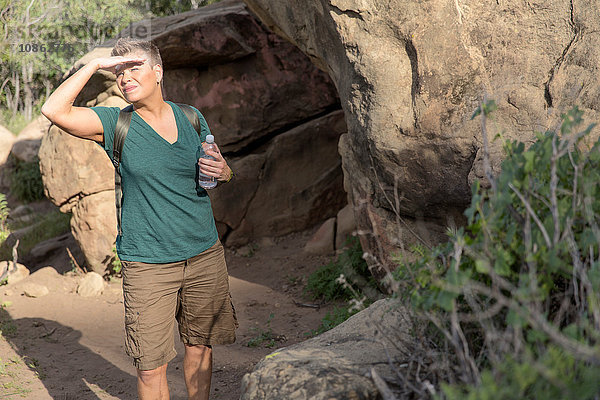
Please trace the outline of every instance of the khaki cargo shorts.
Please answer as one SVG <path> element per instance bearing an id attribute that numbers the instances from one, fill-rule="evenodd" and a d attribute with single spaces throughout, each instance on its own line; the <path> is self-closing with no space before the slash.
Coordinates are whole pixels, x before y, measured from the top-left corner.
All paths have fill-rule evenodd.
<path id="1" fill-rule="evenodd" d="M 198 255 L 184 261 L 162 264 L 122 261 L 123 288 L 125 309 L 126 353 L 133 358 L 133 364 L 140 370 L 154 369 L 172 360 L 176 355 L 173 332 L 176 319 L 183 344 L 198 345 L 229 344 L 235 342 L 235 330 L 238 325 L 229 290 L 228 275 L 222 245 L 218 239 L 216 244 Z"/>

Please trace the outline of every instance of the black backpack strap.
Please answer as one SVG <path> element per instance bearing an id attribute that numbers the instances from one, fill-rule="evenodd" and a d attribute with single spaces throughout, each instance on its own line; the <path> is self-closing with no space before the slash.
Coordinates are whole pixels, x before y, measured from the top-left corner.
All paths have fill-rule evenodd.
<path id="1" fill-rule="evenodd" d="M 194 128 L 200 137 L 201 137 L 201 130 L 200 123 L 198 115 L 192 106 L 186 104 L 176 103 L 180 108 L 183 112 Z"/>
<path id="2" fill-rule="evenodd" d="M 117 221 L 118 234 L 122 236 L 121 219 L 122 193 L 121 176 L 119 170 L 119 166 L 121 161 L 123 145 L 128 132 L 131 121 L 133 109 L 133 105 L 130 105 L 120 111 L 118 119 L 116 124 L 113 145 L 113 156 L 112 161 L 115 168 L 115 201 Z"/>

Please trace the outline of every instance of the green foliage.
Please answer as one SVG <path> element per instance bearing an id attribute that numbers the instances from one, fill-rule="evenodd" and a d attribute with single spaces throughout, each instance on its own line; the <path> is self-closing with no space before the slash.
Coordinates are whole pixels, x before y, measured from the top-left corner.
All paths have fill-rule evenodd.
<path id="1" fill-rule="evenodd" d="M 18 329 L 12 318 L 10 317 L 9 313 L 2 308 L 0 311 L 0 337 L 11 338 L 15 338 L 18 334 Z"/>
<path id="2" fill-rule="evenodd" d="M 11 184 L 10 188 L 11 192 L 20 200 L 26 202 L 30 202 L 42 199 L 44 198 L 44 189 L 39 166 L 39 159 L 36 157 L 35 161 L 31 162 L 26 162 L 16 159 L 15 160 L 15 165 L 11 172 L 10 177 Z"/>
<path id="3" fill-rule="evenodd" d="M 38 0 L 33 2 L 12 0 L 1 0 L 0 5 L 0 19 L 2 30 L 0 37 L 0 121 L 15 133 L 34 117 L 35 107 L 39 108 L 52 89 L 58 85 L 64 73 L 68 71 L 78 59 L 108 39 L 114 38 L 129 24 L 154 17 L 169 15 L 192 9 L 192 1 L 156 0 L 149 2 L 142 2 L 131 0 Z M 201 0 L 194 5 L 201 6 L 214 3 L 219 0 Z"/>
<path id="4" fill-rule="evenodd" d="M 266 330 L 259 328 L 251 328 L 256 334 L 256 336 L 248 341 L 247 346 L 250 347 L 256 347 L 263 346 L 267 348 L 271 348 L 275 346 L 278 337 L 272 332 L 271 323 L 274 317 L 274 313 L 271 313 L 266 323 Z"/>
<path id="5" fill-rule="evenodd" d="M 41 220 L 35 222 L 35 224 L 32 229 L 27 232 L 20 240 L 19 248 L 19 254 L 27 254 L 36 244 L 54 237 L 59 236 L 70 231 L 70 222 L 71 214 L 66 214 L 56 211 L 41 217 Z M 0 246 L 0 260 L 12 260 L 12 248 L 6 245 L 6 243 L 2 243 Z"/>
<path id="6" fill-rule="evenodd" d="M 346 248 L 336 259 L 321 267 L 308 277 L 305 289 L 312 296 L 313 300 L 321 298 L 325 301 L 340 300 L 347 301 L 344 306 L 336 307 L 323 318 L 321 325 L 307 334 L 313 336 L 329 330 L 343 322 L 351 316 L 370 304 L 377 298 L 382 295 L 378 288 L 375 280 L 372 276 L 363 257 L 363 251 L 359 239 L 355 237 L 349 237 L 346 242 Z"/>
<path id="7" fill-rule="evenodd" d="M 366 290 L 372 292 L 376 291 L 377 286 L 375 281 L 368 269 L 368 265 L 362 257 L 363 253 L 358 237 L 349 237 L 346 242 L 347 248 L 341 253 L 337 259 L 321 267 L 308 277 L 305 291 L 310 293 L 313 299 L 323 298 L 326 301 L 337 300 L 335 299 L 349 300 L 353 298 L 353 294 L 350 289 L 340 284 L 337 280 L 343 274 L 346 278 L 359 293 Z"/>
<path id="8" fill-rule="evenodd" d="M 30 122 L 23 113 L 18 113 L 14 114 L 11 110 L 4 108 L 0 108 L 0 124 L 16 135 Z"/>
<path id="9" fill-rule="evenodd" d="M 9 210 L 6 199 L 6 195 L 0 193 L 0 244 L 4 242 L 10 233 L 7 223 L 7 219 L 9 215 Z"/>
<path id="10" fill-rule="evenodd" d="M 150 16 L 143 6 L 132 0 L 127 1 L 105 0 L 100 3 L 89 0 L 42 0 L 31 2 L 4 0 L 1 4 L 0 20 L 2 21 L 3 33 L 0 37 L 0 80 L 3 84 L 0 88 L 0 108 L 4 109 L 1 116 L 4 122 L 8 121 L 14 133 L 23 127 L 23 121 L 29 121 L 52 89 L 59 83 L 64 73 L 82 56 L 107 39 L 115 36 L 122 29 L 130 23 Z"/>
<path id="11" fill-rule="evenodd" d="M 327 265 L 322 266 L 308 277 L 305 291 L 309 292 L 313 299 L 323 298 L 324 300 L 328 301 L 340 298 L 347 299 L 351 299 L 351 292 L 336 282 L 336 280 L 342 272 L 342 265 L 334 261 L 330 261 Z"/>
<path id="12" fill-rule="evenodd" d="M 113 247 L 112 252 L 113 252 L 114 258 L 111 263 L 112 267 L 112 271 L 116 274 L 118 274 L 120 273 L 122 269 L 122 265 L 117 253 L 116 247 Z"/>
<path id="13" fill-rule="evenodd" d="M 472 120 L 483 113 L 484 116 L 488 116 L 492 114 L 497 108 L 497 105 L 494 99 L 489 101 L 484 102 L 478 107 L 477 107 L 472 116 L 471 119 Z"/>
<path id="14" fill-rule="evenodd" d="M 451 364 L 458 366 L 453 381 L 462 383 L 443 386 L 444 397 L 450 399 L 561 399 L 566 398 L 593 399 L 600 391 L 598 376 L 600 361 L 600 141 L 590 149 L 585 141 L 594 125 L 582 128 L 582 112 L 575 108 L 564 115 L 560 132 L 537 133 L 537 141 L 528 148 L 522 143 L 515 141 L 505 143 L 506 158 L 502 164 L 502 170 L 489 191 L 482 189 L 478 182 L 474 183 L 471 205 L 465 212 L 469 225 L 449 233 L 450 241 L 424 253 L 415 263 L 403 263 L 395 273 L 396 278 L 414 306 L 428 317 L 444 335 L 438 345 L 452 348 Z M 494 104 L 487 104 L 474 114 L 485 118 L 494 108 Z"/>
<path id="15" fill-rule="evenodd" d="M 536 358 L 524 357 L 524 361 L 517 361 L 510 357 L 497 365 L 494 371 L 488 370 L 483 371 L 481 378 L 481 385 L 477 386 L 461 385 L 443 385 L 443 390 L 448 400 L 483 400 L 492 399 L 496 400 L 531 399 L 596 399 L 600 390 L 600 367 L 579 362 L 570 354 L 555 346 L 551 346 L 546 350 L 542 351 Z"/>

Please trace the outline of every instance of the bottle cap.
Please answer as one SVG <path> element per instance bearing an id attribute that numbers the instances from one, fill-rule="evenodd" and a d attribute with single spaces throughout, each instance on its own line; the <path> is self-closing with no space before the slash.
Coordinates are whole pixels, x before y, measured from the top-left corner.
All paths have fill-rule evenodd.
<path id="1" fill-rule="evenodd" d="M 210 134 L 209 133 L 206 137 L 206 142 L 209 143 L 214 143 L 214 136 Z"/>

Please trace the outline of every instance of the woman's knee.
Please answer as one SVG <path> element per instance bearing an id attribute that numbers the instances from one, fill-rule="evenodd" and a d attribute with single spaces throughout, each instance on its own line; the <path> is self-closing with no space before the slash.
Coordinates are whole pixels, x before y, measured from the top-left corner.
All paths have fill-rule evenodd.
<path id="1" fill-rule="evenodd" d="M 157 379 L 159 379 L 164 375 L 166 374 L 166 364 L 164 365 L 154 369 L 148 370 L 137 370 L 137 374 L 139 378 L 140 379 L 144 382 L 148 382 L 153 381 Z"/>
<path id="2" fill-rule="evenodd" d="M 196 355 L 200 356 L 204 355 L 211 354 L 212 350 L 212 346 L 208 345 L 193 345 L 185 344 L 185 352 L 191 355 Z"/>

